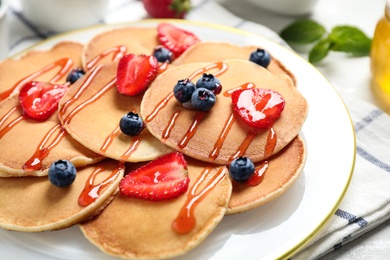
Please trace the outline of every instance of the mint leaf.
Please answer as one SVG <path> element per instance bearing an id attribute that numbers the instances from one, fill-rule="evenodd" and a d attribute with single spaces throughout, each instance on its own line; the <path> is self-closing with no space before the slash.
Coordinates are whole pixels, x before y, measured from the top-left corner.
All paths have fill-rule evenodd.
<path id="1" fill-rule="evenodd" d="M 320 61 L 326 57 L 332 47 L 332 43 L 329 38 L 325 38 L 317 43 L 311 50 L 309 53 L 309 57 L 308 58 L 310 63 L 316 63 Z"/>
<path id="2" fill-rule="evenodd" d="M 334 27 L 328 37 L 333 42 L 332 49 L 333 51 L 337 51 L 349 53 L 355 56 L 365 56 L 369 55 L 370 51 L 371 43 L 371 39 L 365 35 L 362 31 L 355 27 L 351 26 L 338 26 Z"/>
<path id="3" fill-rule="evenodd" d="M 288 42 L 301 44 L 310 43 L 314 42 L 322 38 L 326 31 L 324 27 L 318 23 L 312 20 L 308 19 L 301 19 L 303 20 L 298 20 L 294 22 L 281 31 L 280 35 L 284 40 Z"/>

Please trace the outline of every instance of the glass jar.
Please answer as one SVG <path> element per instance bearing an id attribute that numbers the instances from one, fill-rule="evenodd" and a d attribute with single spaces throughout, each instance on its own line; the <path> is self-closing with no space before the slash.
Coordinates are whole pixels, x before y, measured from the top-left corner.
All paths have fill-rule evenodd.
<path id="1" fill-rule="evenodd" d="M 376 26 L 371 48 L 371 70 L 373 79 L 372 86 L 374 94 L 378 100 L 381 106 L 386 110 L 390 110 L 390 0 L 387 0 L 386 3 L 384 15 L 378 22 Z"/>

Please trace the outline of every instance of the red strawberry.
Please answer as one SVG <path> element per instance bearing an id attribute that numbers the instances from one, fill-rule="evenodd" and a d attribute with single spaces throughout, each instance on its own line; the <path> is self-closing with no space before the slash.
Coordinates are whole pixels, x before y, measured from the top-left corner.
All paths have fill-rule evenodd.
<path id="1" fill-rule="evenodd" d="M 150 16 L 154 18 L 184 18 L 185 14 L 191 9 L 191 1 L 189 0 L 143 0 L 143 4 L 145 9 Z"/>
<path id="2" fill-rule="evenodd" d="M 173 53 L 175 58 L 179 57 L 185 50 L 194 44 L 201 40 L 193 33 L 175 26 L 171 24 L 167 23 L 160 23 L 157 27 L 158 39 L 162 45 Z"/>
<path id="3" fill-rule="evenodd" d="M 275 121 L 280 115 L 284 108 L 285 104 L 285 100 L 278 92 L 268 89 L 250 88 L 252 89 L 242 89 L 234 91 L 231 96 L 233 105 L 233 109 L 246 124 L 252 127 L 259 128 L 267 128 L 272 127 Z"/>
<path id="4" fill-rule="evenodd" d="M 19 93 L 19 101 L 22 108 L 25 114 L 29 116 L 30 118 L 43 121 L 50 117 L 58 108 L 58 103 L 61 98 L 66 92 L 69 86 L 35 81 L 30 81 L 24 85 L 21 89 Z"/>
<path id="5" fill-rule="evenodd" d="M 127 54 L 120 59 L 117 70 L 117 88 L 120 93 L 125 95 L 132 96 L 139 94 L 146 90 L 155 78 L 157 76 L 158 68 L 158 63 L 157 59 L 153 56 L 143 55 Z"/>
<path id="6" fill-rule="evenodd" d="M 120 182 L 119 186 L 121 194 L 129 197 L 133 197 L 155 201 L 165 200 L 174 198 L 182 194 L 187 191 L 189 183 L 187 164 L 183 155 L 178 152 L 172 152 L 172 153 L 162 156 L 151 162 L 126 175 L 124 179 Z"/>

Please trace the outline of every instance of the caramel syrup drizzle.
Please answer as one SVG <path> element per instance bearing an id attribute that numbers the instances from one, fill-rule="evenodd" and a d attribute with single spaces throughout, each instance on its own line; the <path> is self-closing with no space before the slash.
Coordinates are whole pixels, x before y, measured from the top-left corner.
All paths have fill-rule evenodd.
<path id="1" fill-rule="evenodd" d="M 194 136 L 199 125 L 206 114 L 206 112 L 198 111 L 195 113 L 195 117 L 193 122 L 182 139 L 178 144 L 179 149 L 181 150 L 185 148 L 192 137 Z"/>
<path id="2" fill-rule="evenodd" d="M 38 170 L 42 168 L 42 162 L 44 158 L 46 158 L 52 149 L 57 146 L 66 134 L 66 132 L 63 128 L 62 129 L 60 124 L 57 124 L 51 128 L 41 141 L 39 145 L 33 155 L 23 166 L 23 170 L 29 171 Z M 53 140 L 49 143 L 49 140 L 55 135 Z M 55 134 L 57 132 L 56 136 Z"/>
<path id="3" fill-rule="evenodd" d="M 49 81 L 51 82 L 55 82 L 62 78 L 65 75 L 71 70 L 74 63 L 71 58 L 62 58 L 52 63 L 32 74 L 20 80 L 11 88 L 7 90 L 0 93 L 0 101 L 1 101 L 12 95 L 17 93 L 23 85 L 24 85 L 28 82 L 33 80 L 38 77 L 52 70 L 57 67 L 61 68 L 60 69 L 58 73 Z"/>
<path id="4" fill-rule="evenodd" d="M 119 45 L 121 46 L 116 46 L 108 49 L 102 52 L 95 57 L 90 61 L 86 64 L 87 69 L 91 69 L 96 66 L 99 61 L 108 56 L 112 54 L 113 55 L 112 60 L 112 61 L 116 61 L 123 57 L 126 53 L 127 51 L 127 47 L 123 45 Z"/>
<path id="5" fill-rule="evenodd" d="M 180 114 L 180 111 L 176 111 L 173 115 L 171 119 L 170 118 L 170 122 L 164 130 L 163 132 L 162 139 L 163 144 L 170 136 L 170 134 L 174 125 L 175 125 L 177 119 Z"/>
<path id="6" fill-rule="evenodd" d="M 220 167 L 217 172 L 212 178 L 208 180 L 206 187 L 199 191 L 199 187 L 202 183 L 206 181 L 206 177 L 209 177 L 209 172 L 213 169 L 207 166 L 202 172 L 198 178 L 193 186 L 188 193 L 186 202 L 181 209 L 178 215 L 172 224 L 172 227 L 177 233 L 184 234 L 191 232 L 195 228 L 196 224 L 196 219 L 194 215 L 194 211 L 196 206 L 209 194 L 211 190 L 221 183 L 226 174 L 227 171 L 225 167 Z"/>
<path id="7" fill-rule="evenodd" d="M 14 119 L 7 125 L 4 126 L 0 131 L 0 139 L 7 133 L 18 123 L 24 119 L 24 117 L 22 114 Z M 0 129 L 6 121 L 11 117 L 14 112 L 19 111 L 20 107 L 19 105 L 13 107 L 1 118 L 0 123 Z"/>
<path id="8" fill-rule="evenodd" d="M 96 176 L 105 170 L 105 168 L 101 166 L 97 166 L 90 175 L 87 180 L 85 184 L 85 186 L 83 190 L 80 194 L 78 200 L 78 204 L 83 207 L 85 207 L 91 204 L 98 199 L 103 189 L 113 182 L 117 177 L 119 173 L 123 168 L 124 170 L 124 164 L 119 162 L 108 177 L 101 182 L 100 182 L 96 184 L 95 183 Z"/>
<path id="9" fill-rule="evenodd" d="M 107 150 L 108 148 L 112 143 L 115 138 L 120 135 L 121 131 L 119 126 L 117 126 L 106 139 L 105 141 L 99 150 L 100 152 L 100 153 L 104 154 Z"/>

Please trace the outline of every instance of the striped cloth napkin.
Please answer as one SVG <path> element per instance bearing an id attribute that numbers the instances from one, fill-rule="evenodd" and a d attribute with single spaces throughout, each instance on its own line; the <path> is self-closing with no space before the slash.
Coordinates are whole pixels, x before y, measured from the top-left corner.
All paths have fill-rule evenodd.
<path id="1" fill-rule="evenodd" d="M 335 214 L 324 228 L 300 251 L 291 259 L 317 259 L 336 249 L 378 226 L 390 217 L 390 197 L 387 192 L 390 184 L 390 134 L 390 118 L 380 109 L 346 93 L 341 93 L 350 112 L 355 128 L 357 140 L 357 153 L 355 171 L 348 192 Z M 193 10 L 188 14 L 187 19 L 219 24 L 237 28 L 261 35 L 274 41 L 285 44 L 276 33 L 261 25 L 245 20 L 230 13 L 213 0 L 193 0 Z M 8 18 L 11 26 L 10 31 L 10 55 L 26 48 L 46 38 L 53 36 L 50 32 L 40 30 L 23 17 L 18 0 L 13 0 L 10 4 L 11 9 Z M 134 21 L 146 18 L 147 16 L 140 0 L 111 0 L 108 14 L 102 23 L 113 23 Z"/>

